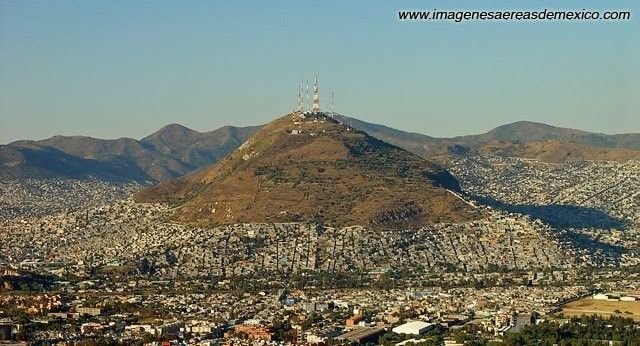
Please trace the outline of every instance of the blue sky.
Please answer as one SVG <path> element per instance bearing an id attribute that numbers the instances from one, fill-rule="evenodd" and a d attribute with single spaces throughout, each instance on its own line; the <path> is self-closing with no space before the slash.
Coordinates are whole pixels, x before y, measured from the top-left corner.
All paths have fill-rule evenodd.
<path id="1" fill-rule="evenodd" d="M 336 111 L 363 120 L 435 136 L 449 136 L 478 133 L 509 122 L 529 120 L 605 133 L 640 132 L 640 23 L 640 1 L 571 1 L 567 0 L 487 1 L 430 1 L 426 0 L 350 1 L 96 1 L 56 1 L 0 0 L 0 144 L 23 138 L 38 139 L 58 134 L 71 135 L 80 134 L 103 138 L 142 137 L 169 123 L 179 123 L 203 132 L 225 125 L 252 125 L 264 123 L 291 110 L 296 102 L 297 85 L 301 77 L 310 79 L 318 72 L 323 104 L 327 106 L 331 89 L 335 92 Z M 631 22 L 589 22 L 499 23 L 401 22 L 396 18 L 398 9 L 432 10 L 507 9 L 632 10 Z"/>

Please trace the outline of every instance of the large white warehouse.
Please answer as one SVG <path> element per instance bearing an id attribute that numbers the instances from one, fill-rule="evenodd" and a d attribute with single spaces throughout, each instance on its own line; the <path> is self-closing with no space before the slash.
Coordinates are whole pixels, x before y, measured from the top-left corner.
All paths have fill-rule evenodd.
<path id="1" fill-rule="evenodd" d="M 435 324 L 421 321 L 411 321 L 396 327 L 392 329 L 393 332 L 399 334 L 408 334 L 419 335 L 424 333 L 434 328 Z"/>

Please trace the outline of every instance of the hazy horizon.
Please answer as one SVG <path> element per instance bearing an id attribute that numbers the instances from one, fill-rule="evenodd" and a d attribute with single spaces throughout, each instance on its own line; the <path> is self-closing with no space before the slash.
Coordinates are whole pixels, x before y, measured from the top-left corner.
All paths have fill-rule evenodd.
<path id="1" fill-rule="evenodd" d="M 372 4 L 367 1 L 307 3 L 296 1 L 226 3 L 157 1 L 152 3 L 59 1 L 54 3 L 27 1 L 0 1 L 0 144 L 26 139 L 42 139 L 57 135 L 82 135 L 105 139 L 127 137 L 140 139 L 173 122 L 204 133 L 226 125 L 243 126 L 261 125 L 295 108 L 299 78 L 311 79 L 318 73 L 322 105 L 327 108 L 330 92 L 335 91 L 335 111 L 361 120 L 434 137 L 449 137 L 482 133 L 504 124 L 524 120 L 599 133 L 640 133 L 640 26 L 634 16 L 640 13 L 640 4 L 630 1 L 614 1 L 604 4 L 598 1 L 542 1 L 515 5 L 506 1 L 493 1 L 481 6 L 476 2 L 416 1 L 405 0 Z M 396 11 L 406 9 L 429 10 L 435 8 L 446 10 L 477 9 L 624 9 L 632 11 L 632 20 L 623 22 L 473 23 L 400 22 Z"/>
<path id="2" fill-rule="evenodd" d="M 169 125 L 179 125 L 201 133 L 210 132 L 227 126 L 234 127 L 239 127 L 262 126 L 267 123 L 241 125 L 229 124 L 210 129 L 202 129 L 196 128 L 179 123 L 173 122 L 172 123 L 168 123 L 150 132 L 137 137 L 126 136 L 104 137 L 88 135 L 84 133 L 61 133 L 52 135 L 47 137 L 37 138 L 22 138 L 2 143 L 0 145 L 5 145 L 20 141 L 29 140 L 37 141 L 44 140 L 57 136 L 68 137 L 72 137 L 76 136 L 87 137 L 104 140 L 115 140 L 125 138 L 129 138 L 137 140 L 141 140 L 146 137 L 156 132 Z M 479 135 L 490 131 L 500 126 L 513 124 L 519 122 L 533 122 L 529 120 L 516 120 L 512 122 L 498 125 L 493 127 L 479 130 L 475 132 L 460 134 L 455 134 L 451 136 L 435 136 L 431 134 L 413 131 L 410 129 L 403 129 L 394 127 L 388 124 L 378 123 L 371 123 L 373 124 L 386 126 L 391 128 L 409 133 L 415 133 L 430 136 L 436 138 L 451 138 L 472 135 Z M 609 133 L 599 132 L 576 128 L 565 127 L 547 123 L 540 123 L 560 128 L 567 128 L 600 134 L 611 135 L 635 134 L 640 132 L 631 132 Z M 360 120 L 367 121 L 357 117 L 340 114 L 341 115 Z M 274 120 L 278 117 L 286 115 L 287 114 L 281 114 L 271 120 Z"/>

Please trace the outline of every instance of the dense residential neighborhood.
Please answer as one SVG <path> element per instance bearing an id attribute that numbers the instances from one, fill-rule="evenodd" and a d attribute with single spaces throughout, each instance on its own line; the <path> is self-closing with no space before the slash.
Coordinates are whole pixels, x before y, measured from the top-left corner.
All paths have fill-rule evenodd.
<path id="1" fill-rule="evenodd" d="M 640 40 L 638 20 L 640 1 L 492 1 L 489 6 L 480 1 L 156 1 L 0 0 L 0 346 L 640 346 Z"/>
<path id="2" fill-rule="evenodd" d="M 569 302 L 611 297 L 597 292 L 625 292 L 617 304 L 640 304 L 638 267 L 640 162 L 585 162 L 557 165 L 528 160 L 478 156 L 453 162 L 451 169 L 464 188 L 456 196 L 484 213 L 483 219 L 461 223 L 445 223 L 399 231 L 372 230 L 359 226 L 337 228 L 315 223 L 240 224 L 202 228 L 173 222 L 169 205 L 135 202 L 128 196 L 142 185 L 61 179 L 3 180 L 0 204 L 1 225 L 0 270 L 3 275 L 0 293 L 0 337 L 13 340 L 111 340 L 125 344 L 170 341 L 182 344 L 290 344 L 365 343 L 373 339 L 385 344 L 457 342 L 467 330 L 476 330 L 487 340 L 499 340 L 529 324 L 561 319 Z M 615 315 L 640 318 L 639 310 L 623 305 Z M 567 212 L 553 208 L 571 208 Z"/>

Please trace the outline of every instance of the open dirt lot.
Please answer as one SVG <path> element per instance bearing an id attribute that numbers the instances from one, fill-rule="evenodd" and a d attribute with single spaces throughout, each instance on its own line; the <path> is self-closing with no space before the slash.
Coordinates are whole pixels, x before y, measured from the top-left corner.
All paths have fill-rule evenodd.
<path id="1" fill-rule="evenodd" d="M 631 302 L 621 301 L 617 301 L 595 300 L 590 297 L 586 298 L 569 303 L 563 306 L 562 313 L 566 316 L 590 315 L 595 314 L 605 316 L 615 315 L 634 318 L 636 320 L 640 320 L 640 301 Z"/>

